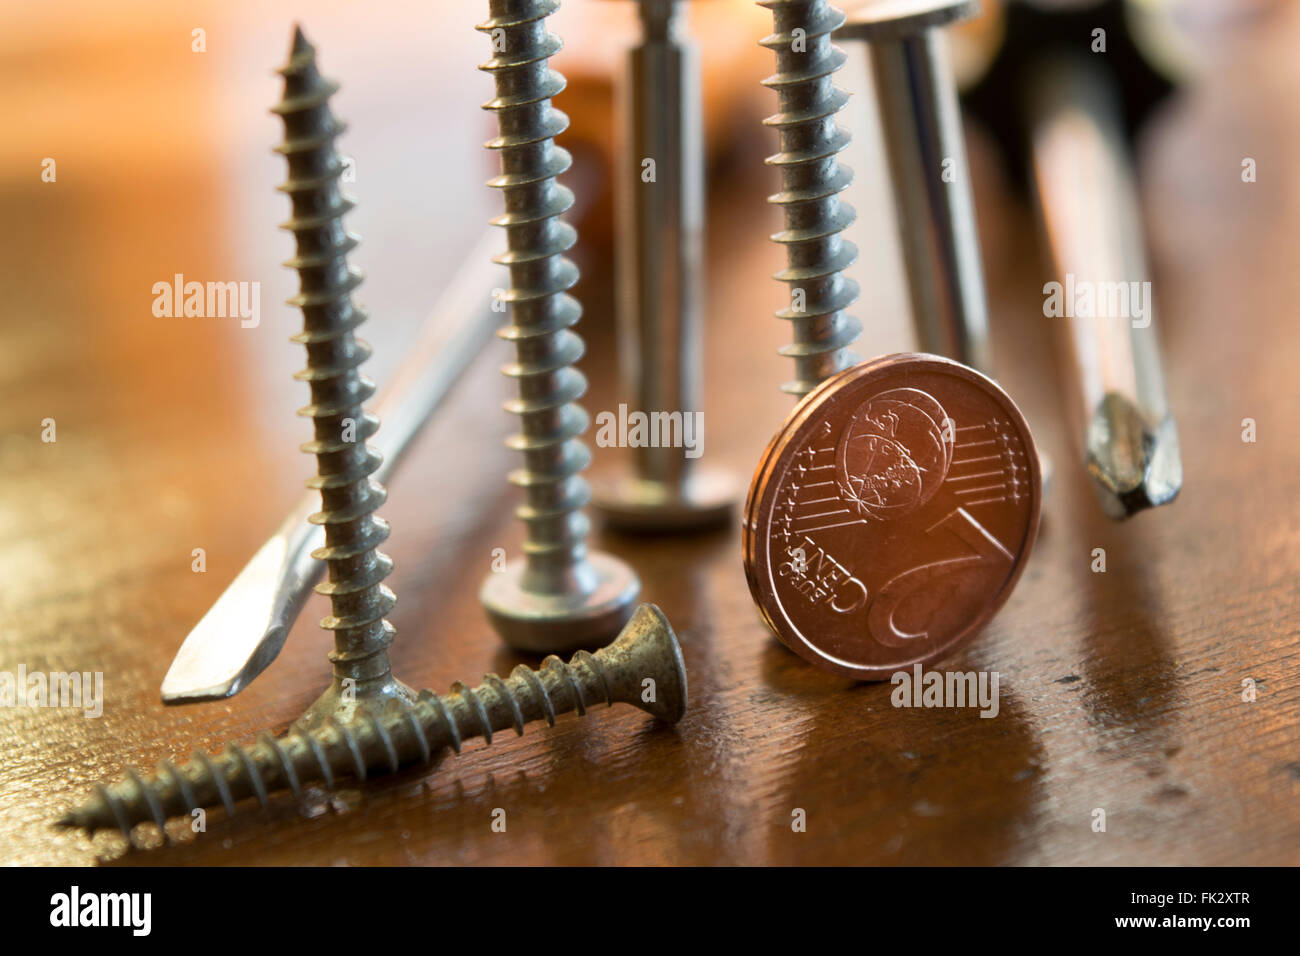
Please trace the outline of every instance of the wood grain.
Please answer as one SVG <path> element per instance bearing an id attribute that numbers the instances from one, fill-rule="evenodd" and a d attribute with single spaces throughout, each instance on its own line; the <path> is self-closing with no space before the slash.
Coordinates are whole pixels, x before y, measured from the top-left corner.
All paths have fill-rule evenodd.
<path id="1" fill-rule="evenodd" d="M 999 371 L 1058 467 L 1039 544 L 1012 599 L 983 635 L 945 666 L 1001 674 L 1001 713 L 892 708 L 889 685 L 857 684 L 815 671 L 777 644 L 758 621 L 741 572 L 737 528 L 697 537 L 598 539 L 640 570 L 645 598 L 662 605 L 682 638 L 692 702 L 683 722 L 667 729 L 628 709 L 597 711 L 445 758 L 432 769 L 223 817 L 172 847 L 129 851 L 119 836 L 58 833 L 50 824 L 98 780 L 289 724 L 327 683 L 329 637 L 315 625 L 325 608 L 314 599 L 276 663 L 248 690 L 228 702 L 165 710 L 157 688 L 178 644 L 278 520 L 311 470 L 302 442 L 295 312 L 282 306 L 284 245 L 271 245 L 284 199 L 237 176 L 209 147 L 224 140 L 221 117 L 249 108 L 183 58 L 162 55 L 175 38 L 155 21 L 126 80 L 149 115 L 149 88 L 218 105 L 161 150 L 99 149 L 95 135 L 77 135 L 78 102 L 102 76 L 89 68 L 48 89 L 49 108 L 61 111 L 58 184 L 40 183 L 41 136 L 24 136 L 4 154 L 0 254 L 0 669 L 103 671 L 107 698 L 101 719 L 62 709 L 0 708 L 0 862 L 30 864 L 867 864 L 1300 863 L 1299 433 L 1300 115 L 1288 107 L 1300 85 L 1296 10 L 1249 36 L 1206 83 L 1173 101 L 1144 144 L 1142 169 L 1170 393 L 1182 440 L 1186 486 L 1177 504 L 1115 526 L 1092 503 L 1066 439 L 1040 288 L 1047 277 L 1028 217 L 986 177 L 979 188 Z M 436 689 L 514 664 L 485 623 L 475 593 L 496 546 L 516 550 L 521 535 L 510 514 L 503 344 L 479 361 L 389 487 L 399 676 Z M 707 456 L 745 481 L 788 407 L 778 308 L 776 220 L 762 199 L 773 188 L 758 130 L 715 183 L 709 253 Z M 374 376 L 390 370 L 470 227 L 459 220 L 435 259 L 426 233 L 452 230 L 429 214 L 417 230 L 372 218 L 356 261 L 370 267 L 371 233 L 385 254 L 362 299 L 391 302 L 376 272 L 418 278 L 424 299 L 373 312 Z M 149 287 L 173 274 L 264 281 L 262 324 L 153 317 Z M 615 406 L 609 243 L 589 236 L 582 250 L 591 411 Z M 45 63 L 7 49 L 0 75 L 60 75 L 57 38 Z M 478 189 L 480 160 L 446 154 L 433 159 L 462 191 Z M 363 174 L 360 206 L 393 204 L 396 185 Z M 278 174 L 268 137 L 239 144 L 270 182 Z M 865 354 L 886 317 L 863 312 Z M 430 175 L 424 155 L 406 157 L 412 182 Z M 1258 159 L 1259 182 L 1240 182 L 1241 157 Z M 250 267 L 246 234 L 271 252 Z M 57 419 L 57 443 L 39 441 L 45 417 Z M 1092 549 L 1106 549 L 1107 573 L 1091 572 Z M 122 115 L 139 143 L 151 122 Z M 1258 442 L 1242 443 L 1245 417 L 1257 421 Z M 191 571 L 192 550 L 206 550 L 207 573 Z M 493 809 L 506 809 L 507 832 L 491 831 Z M 1096 807 L 1107 810 L 1107 833 L 1090 829 Z M 1256 680 L 1258 700 L 1242 701 L 1242 678 Z M 794 810 L 806 810 L 808 832 L 791 831 Z M 255 28 L 279 37 L 283 22 Z"/>

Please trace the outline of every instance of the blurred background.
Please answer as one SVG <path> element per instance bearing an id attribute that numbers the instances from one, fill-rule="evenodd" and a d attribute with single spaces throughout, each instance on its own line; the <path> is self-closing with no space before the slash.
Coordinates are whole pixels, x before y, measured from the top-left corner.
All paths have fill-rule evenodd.
<path id="1" fill-rule="evenodd" d="M 98 4 L 61 1 L 5 5 L 0 65 L 14 93 L 5 104 L 0 173 L 6 219 L 1 387 L 51 409 L 88 404 L 106 422 L 128 421 L 137 402 L 170 406 L 157 424 L 188 428 L 194 406 L 165 396 L 209 396 L 283 410 L 297 393 L 287 373 L 299 357 L 282 340 L 296 319 L 281 306 L 296 281 L 279 263 L 290 255 L 291 237 L 276 229 L 288 205 L 273 189 L 282 177 L 278 123 L 271 114 L 292 23 L 300 19 L 320 50 L 324 71 L 342 83 L 336 109 L 351 127 L 342 144 L 355 164 L 353 228 L 366 240 L 355 259 L 369 276 L 361 298 L 376 317 L 366 334 L 378 346 L 370 374 L 380 382 L 500 198 L 482 186 L 497 160 L 481 147 L 494 122 L 478 105 L 489 97 L 491 78 L 475 69 L 487 50 L 477 5 L 451 2 Z M 1141 0 L 1133 9 L 1160 11 L 1151 58 L 1183 81 L 1179 93 L 1144 130 L 1139 155 L 1148 228 L 1155 267 L 1210 254 L 1179 218 L 1207 198 L 1207 178 L 1239 163 L 1246 148 L 1267 169 L 1291 132 L 1286 105 L 1296 90 L 1296 4 L 1263 0 Z M 761 199 L 776 180 L 761 164 L 775 140 L 759 123 L 775 100 L 758 82 L 772 71 L 771 55 L 755 42 L 770 30 L 770 14 L 747 0 L 689 3 L 689 31 L 703 51 L 707 140 L 715 191 L 743 175 L 752 194 L 741 219 L 713 219 L 709 230 L 757 236 L 776 229 L 777 216 Z M 589 271 L 609 268 L 611 253 L 609 166 L 613 76 L 638 31 L 633 4 L 622 0 L 570 0 L 552 20 L 566 47 L 554 62 L 570 81 L 558 102 L 574 122 L 563 143 L 579 158 L 569 182 L 590 205 L 577 255 Z M 842 120 L 854 139 L 843 159 L 857 174 L 849 199 L 859 212 L 850 234 L 863 253 L 851 273 L 862 286 L 863 355 L 904 349 L 912 343 L 886 176 L 860 43 L 836 81 L 855 95 Z M 1009 232 L 1030 227 L 1022 197 L 1008 193 L 1006 169 L 986 128 L 973 124 L 968 143 L 991 298 L 998 298 L 1001 270 L 1024 249 Z M 260 281 L 265 327 L 158 320 L 149 313 L 153 283 L 175 275 Z M 955 28 L 957 75 L 968 87 L 986 66 L 1002 35 L 1003 2 L 988 0 L 981 20 Z M 1260 217 L 1285 217 L 1294 194 L 1240 189 L 1218 219 L 1219 230 L 1247 229 Z M 52 350 L 80 375 L 74 391 L 49 375 L 30 376 Z M 759 313 L 749 317 L 753 334 L 777 347 L 787 329 Z M 613 317 L 589 311 L 584 333 L 600 348 Z M 157 359 L 196 348 L 211 354 L 202 368 Z M 760 285 L 780 260 L 774 247 L 752 280 Z M 779 377 L 782 360 L 769 354 L 757 379 Z M 58 164 L 55 184 L 41 179 L 47 157 Z M 766 300 L 778 308 L 783 287 L 769 282 Z M 1197 122 L 1221 124 L 1213 137 L 1202 137 Z M 711 282 L 712 308 L 728 309 Z M 1168 321 L 1163 335 L 1178 336 L 1178 322 Z M 1245 94 L 1258 109 L 1240 109 Z"/>
<path id="2" fill-rule="evenodd" d="M 295 449 L 310 427 L 293 413 L 305 401 L 296 312 L 281 303 L 296 291 L 284 195 L 279 121 L 271 114 L 295 21 L 317 47 L 322 71 L 343 86 L 333 105 L 350 128 L 339 144 L 355 165 L 349 226 L 359 234 L 370 376 L 383 386 L 434 300 L 499 207 L 500 196 L 483 185 L 497 162 L 481 145 L 494 133 L 484 35 L 485 2 L 201 2 L 49 0 L 0 6 L 0 350 L 0 640 L 8 667 L 105 669 L 117 698 L 101 725 L 40 714 L 4 715 L 10 853 L 18 860 L 81 859 L 72 836 L 44 839 L 49 803 L 135 762 L 289 721 L 319 692 L 327 672 L 313 604 L 278 662 L 249 690 L 220 706 L 163 712 L 156 689 L 176 646 L 298 495 L 312 462 Z M 1172 406 L 1183 436 L 1187 489 L 1176 507 L 1114 527 L 1096 515 L 1065 430 L 1041 292 L 1052 272 L 1039 253 L 1031 210 L 988 127 L 968 122 L 968 141 L 998 371 L 1057 464 L 1058 485 L 1036 561 L 975 657 L 1007 668 L 1013 645 L 1026 672 L 1056 678 L 1064 660 L 1136 653 L 1127 664 L 1163 673 L 1188 658 L 1182 639 L 1208 639 L 1229 607 L 1265 618 L 1238 628 L 1268 645 L 1293 637 L 1297 527 L 1293 496 L 1296 453 L 1300 199 L 1300 2 L 1260 0 L 1133 3 L 1162 21 L 1150 55 L 1179 85 L 1139 129 L 1137 165 Z M 784 304 L 777 212 L 764 201 L 777 179 L 763 163 L 776 139 L 761 123 L 776 99 L 759 81 L 773 71 L 770 12 L 747 0 L 691 2 L 688 30 L 702 50 L 710 190 L 706 376 L 710 458 L 728 465 L 742 484 L 791 402 L 778 391 L 790 363 L 776 354 L 789 332 L 771 313 Z M 389 487 L 399 631 L 394 667 L 413 684 L 434 687 L 511 661 L 488 631 L 473 594 L 490 546 L 516 544 L 506 483 L 504 345 L 492 345 Z M 702 714 L 732 693 L 751 703 L 770 685 L 793 696 L 790 727 L 832 724 L 824 680 L 770 645 L 747 602 L 735 540 L 725 533 L 688 543 L 606 543 L 632 560 L 684 635 Z M 565 182 L 592 205 L 579 224 L 590 411 L 615 406 L 610 174 L 614 74 L 638 32 L 633 4 L 619 0 L 568 0 L 551 25 L 566 43 L 554 64 L 570 81 L 557 102 L 574 123 L 561 142 L 577 159 Z M 860 47 L 836 80 L 854 95 L 840 122 L 851 131 L 857 265 L 863 357 L 913 347 L 885 164 Z M 937 789 L 1008 815 L 1005 826 L 953 854 L 972 861 L 1122 861 L 1124 852 L 1044 842 L 1072 778 L 1046 779 L 1052 797 L 988 788 L 988 805 L 945 776 Z M 687 795 L 687 826 L 665 816 L 604 834 L 622 860 L 785 858 L 741 813 L 712 841 L 700 820 L 731 805 L 704 798 L 705 785 Z M 261 283 L 261 323 L 154 316 L 154 283 L 186 279 Z M 1120 681 L 1091 702 L 1104 715 L 1150 732 L 1137 747 L 1158 763 L 1182 747 L 1176 722 L 1145 726 L 1140 700 L 1179 709 L 1183 690 Z M 953 52 L 959 78 L 974 83 L 1000 39 L 1004 5 L 987 0 L 981 20 L 957 28 Z M 1228 858 L 1241 832 L 1190 848 L 1158 827 L 1129 846 L 1143 861 Z M 1029 698 L 1011 713 L 1011 760 L 1051 766 Z M 1249 415 L 1268 423 L 1267 467 L 1240 459 L 1239 421 Z M 939 832 L 918 828 L 918 843 L 889 844 L 888 860 L 943 860 Z M 1239 816 L 1231 768 L 1186 771 Z M 1119 551 L 1116 580 L 1098 584 L 1081 556 L 1097 543 Z M 729 760 L 723 708 L 712 755 L 685 766 L 688 783 Z M 461 859 L 492 859 L 492 851 L 421 824 Z M 603 851 L 537 845 L 537 860 L 601 861 Z M 290 860 L 307 845 L 328 861 L 323 823 L 280 852 Z M 1284 843 L 1298 834 L 1293 810 L 1273 823 Z M 1295 773 L 1260 785 L 1276 796 L 1295 791 Z M 746 772 L 734 767 L 716 783 L 744 792 Z M 191 548 L 207 548 L 207 574 L 190 572 Z M 652 801 L 660 780 L 647 776 L 630 789 Z M 1258 183 L 1241 183 L 1242 157 L 1257 161 Z M 1147 822 L 1186 823 L 1161 803 Z M 43 419 L 58 421 L 56 445 L 39 441 Z M 1295 743 L 1271 737 L 1270 768 Z M 1079 754 L 1097 755 L 1083 723 Z M 1112 674 L 1086 671 L 1084 689 Z"/>

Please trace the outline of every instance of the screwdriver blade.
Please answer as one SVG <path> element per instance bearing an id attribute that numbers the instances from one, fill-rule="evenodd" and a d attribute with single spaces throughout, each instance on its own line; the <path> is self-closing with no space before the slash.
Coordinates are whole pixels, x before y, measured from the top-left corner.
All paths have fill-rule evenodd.
<path id="1" fill-rule="evenodd" d="M 287 530 L 288 522 L 262 546 L 185 639 L 162 683 L 161 693 L 164 704 L 203 702 L 230 697 L 242 690 L 275 659 L 323 567 L 319 561 L 303 562 L 302 556 L 324 543 L 323 529 L 306 524 L 306 515 L 313 503 L 308 499 L 308 508 L 296 510 L 293 517 L 305 533 L 297 534 Z"/>
<path id="2" fill-rule="evenodd" d="M 255 679 L 278 655 L 295 620 L 325 568 L 311 553 L 324 545 L 324 529 L 307 522 L 321 501 L 317 492 L 303 494 L 275 533 L 266 541 L 185 639 L 163 682 L 161 693 L 164 704 L 194 703 L 232 697 Z M 435 304 L 375 409 L 384 424 L 374 443 L 385 459 L 373 477 L 381 483 L 387 483 L 415 437 L 459 378 L 492 339 L 500 320 L 492 292 L 498 277 L 490 257 L 498 239 L 489 231 L 479 239 Z"/>

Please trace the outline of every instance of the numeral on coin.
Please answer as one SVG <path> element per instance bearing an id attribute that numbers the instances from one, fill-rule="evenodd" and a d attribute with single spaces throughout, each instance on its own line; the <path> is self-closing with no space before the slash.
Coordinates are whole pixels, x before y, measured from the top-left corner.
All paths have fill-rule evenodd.
<path id="1" fill-rule="evenodd" d="M 975 553 L 922 564 L 894 576 L 876 594 L 869 608 L 867 621 L 869 633 L 879 642 L 890 647 L 900 647 L 929 638 L 928 631 L 907 632 L 897 626 L 894 616 L 899 605 L 909 597 L 953 576 L 991 576 L 990 571 L 995 568 L 1002 572 L 1009 572 L 1015 560 L 1011 553 L 964 508 L 958 507 L 926 531 L 929 536 L 943 531 L 953 535 Z"/>

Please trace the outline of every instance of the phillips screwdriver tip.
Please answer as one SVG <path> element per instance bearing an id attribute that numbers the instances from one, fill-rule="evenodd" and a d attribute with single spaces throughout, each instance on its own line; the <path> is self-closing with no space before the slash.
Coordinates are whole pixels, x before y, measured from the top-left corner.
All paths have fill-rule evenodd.
<path id="1" fill-rule="evenodd" d="M 1182 471 L 1177 432 L 1173 419 L 1167 416 L 1154 424 L 1126 397 L 1113 392 L 1106 395 L 1088 424 L 1085 442 L 1085 465 L 1094 490 L 1104 512 L 1113 519 L 1122 520 L 1143 510 L 1172 502 L 1181 489 Z"/>

